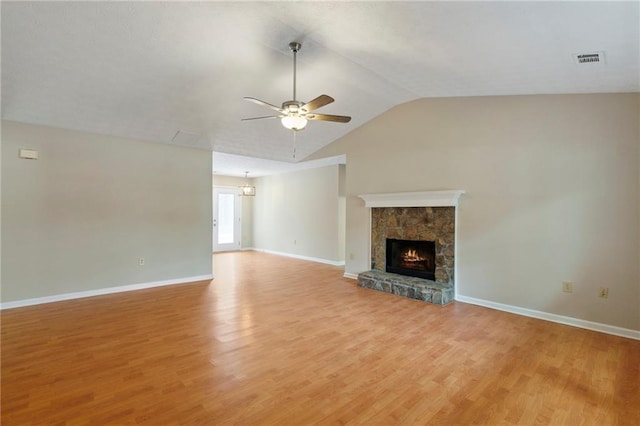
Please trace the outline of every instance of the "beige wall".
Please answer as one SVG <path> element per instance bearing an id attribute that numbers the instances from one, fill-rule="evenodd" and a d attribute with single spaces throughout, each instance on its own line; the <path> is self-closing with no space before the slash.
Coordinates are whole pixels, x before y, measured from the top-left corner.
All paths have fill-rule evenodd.
<path id="1" fill-rule="evenodd" d="M 344 262 L 343 252 L 341 248 L 339 187 L 340 175 L 340 165 L 331 166 L 264 177 L 256 178 L 256 194 L 254 202 L 254 248 L 293 255 L 308 257 L 331 262 Z"/>
<path id="2" fill-rule="evenodd" d="M 242 224 L 241 231 L 241 247 L 244 249 L 253 248 L 253 196 L 243 196 L 241 199 L 241 220 Z M 254 179 L 247 179 L 239 177 L 220 175 L 213 175 L 213 185 L 216 186 L 237 188 L 248 181 L 251 185 L 255 185 Z"/>
<path id="3" fill-rule="evenodd" d="M 212 271 L 211 258 L 211 152 L 2 121 L 2 301 L 6 302 L 128 285 L 210 275 Z M 18 158 L 18 148 L 37 149 L 41 155 L 39 160 L 23 160 Z M 146 258 L 142 268 L 137 264 L 140 257 Z"/>
<path id="4" fill-rule="evenodd" d="M 457 277 L 458 293 L 464 296 L 632 329 L 640 329 L 640 264 L 639 99 L 639 94 L 601 94 L 423 99 L 396 107 L 313 155 L 317 158 L 347 154 L 347 191 L 346 272 L 356 273 L 369 269 L 369 214 L 357 194 L 448 189 L 461 189 L 468 192 L 460 200 L 458 230 Z M 563 280 L 574 281 L 574 292 L 570 294 L 560 292 Z M 610 287 L 609 299 L 597 297 L 600 286 Z"/>

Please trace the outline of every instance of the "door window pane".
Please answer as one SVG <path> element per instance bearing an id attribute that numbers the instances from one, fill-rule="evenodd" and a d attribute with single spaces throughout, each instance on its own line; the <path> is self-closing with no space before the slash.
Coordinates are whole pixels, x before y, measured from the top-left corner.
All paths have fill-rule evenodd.
<path id="1" fill-rule="evenodd" d="M 234 194 L 218 194 L 218 244 L 228 244 L 234 242 Z"/>

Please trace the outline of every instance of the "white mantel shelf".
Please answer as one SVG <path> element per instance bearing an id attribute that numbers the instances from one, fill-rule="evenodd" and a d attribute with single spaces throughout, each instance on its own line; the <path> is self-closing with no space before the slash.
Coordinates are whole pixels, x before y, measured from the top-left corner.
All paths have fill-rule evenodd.
<path id="1" fill-rule="evenodd" d="M 466 192 L 462 190 L 442 190 L 438 191 L 413 192 L 395 193 L 364 194 L 357 196 L 365 201 L 365 207 L 371 208 L 380 207 L 436 207 L 457 206 L 460 195 Z"/>

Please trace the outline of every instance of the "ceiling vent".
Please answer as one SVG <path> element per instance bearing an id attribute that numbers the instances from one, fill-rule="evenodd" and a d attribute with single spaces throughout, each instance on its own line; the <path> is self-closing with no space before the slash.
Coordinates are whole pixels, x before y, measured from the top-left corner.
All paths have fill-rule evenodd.
<path id="1" fill-rule="evenodd" d="M 600 51 L 595 52 L 586 53 L 578 54 L 574 54 L 572 55 L 576 64 L 580 65 L 583 64 L 603 64 L 605 61 L 604 52 Z"/>

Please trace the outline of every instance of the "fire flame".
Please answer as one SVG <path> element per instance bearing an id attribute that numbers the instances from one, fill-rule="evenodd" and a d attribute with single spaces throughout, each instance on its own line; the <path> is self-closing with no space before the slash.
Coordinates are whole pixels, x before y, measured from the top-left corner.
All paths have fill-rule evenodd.
<path id="1" fill-rule="evenodd" d="M 418 262 L 426 260 L 426 258 L 424 257 L 419 256 L 418 252 L 415 250 L 412 249 L 408 250 L 402 255 L 403 261 L 410 262 Z"/>

